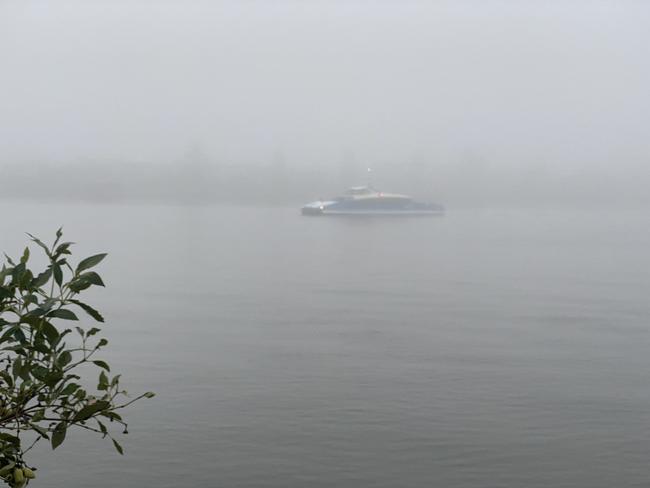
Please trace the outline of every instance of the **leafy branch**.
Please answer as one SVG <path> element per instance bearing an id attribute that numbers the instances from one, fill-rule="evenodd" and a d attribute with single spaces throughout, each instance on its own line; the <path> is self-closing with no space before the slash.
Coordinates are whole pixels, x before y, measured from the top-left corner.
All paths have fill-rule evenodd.
<path id="1" fill-rule="evenodd" d="M 47 440 L 54 450 L 64 442 L 69 429 L 75 428 L 90 431 L 110 439 L 118 452 L 123 455 L 123 448 L 115 437 L 115 425 L 124 433 L 128 433 L 128 425 L 117 411 L 143 398 L 153 398 L 151 391 L 131 399 L 120 385 L 120 375 L 111 376 L 111 368 L 107 362 L 96 357 L 108 344 L 107 338 L 99 337 L 104 318 L 96 309 L 79 300 L 79 294 L 93 286 L 103 287 L 104 283 L 99 274 L 90 270 L 102 262 L 107 254 L 97 254 L 83 259 L 74 267 L 69 261 L 71 242 L 61 242 L 62 232 L 60 228 L 51 247 L 29 233 L 32 241 L 44 251 L 49 263 L 46 269 L 36 274 L 28 268 L 31 250 L 27 246 L 19 260 L 14 260 L 5 254 L 6 262 L 0 270 L 0 478 L 11 487 L 22 488 L 35 477 L 35 468 L 26 464 L 25 455 L 41 440 Z M 88 365 L 100 370 L 95 389 L 88 387 L 89 378 L 78 375 L 80 368 Z M 93 327 L 64 328 L 58 325 L 67 322 L 81 322 L 77 314 L 81 311 L 96 323 Z M 29 438 L 29 448 L 22 448 L 24 438 Z"/>

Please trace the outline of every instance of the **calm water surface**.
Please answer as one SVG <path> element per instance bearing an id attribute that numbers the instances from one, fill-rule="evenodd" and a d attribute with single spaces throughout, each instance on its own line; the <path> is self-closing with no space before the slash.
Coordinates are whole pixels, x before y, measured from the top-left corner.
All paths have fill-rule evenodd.
<path id="1" fill-rule="evenodd" d="M 117 456 L 110 443 L 80 432 L 53 454 L 44 446 L 34 454 L 46 486 L 141 487 L 427 487 L 647 487 L 650 480 L 650 225 L 645 211 L 510 210 L 452 211 L 442 218 L 408 219 L 303 219 L 294 209 L 223 207 L 32 205 L 3 203 L 5 220 L 0 249 L 18 255 L 27 231 L 49 238 L 60 222 L 80 253 L 111 252 L 102 267 L 107 289 L 92 292 L 88 298 L 105 312 L 111 348 L 105 356 L 122 373 L 130 392 L 156 390 L 157 397 L 130 410 L 131 433 L 122 439 L 128 455 Z"/>

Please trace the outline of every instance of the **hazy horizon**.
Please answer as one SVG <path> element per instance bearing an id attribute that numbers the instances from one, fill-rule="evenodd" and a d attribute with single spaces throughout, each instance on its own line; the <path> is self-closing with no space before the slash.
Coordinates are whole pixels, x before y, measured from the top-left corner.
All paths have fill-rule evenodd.
<path id="1" fill-rule="evenodd" d="M 296 199 L 360 183 L 365 167 L 374 167 L 382 185 L 458 203 L 544 200 L 647 202 L 650 102 L 646 94 L 649 85 L 650 5 L 634 1 L 507 2 L 498 0 L 457 2 L 279 1 L 104 2 L 68 0 L 53 4 L 37 1 L 0 1 L 0 59 L 4 68 L 0 83 L 0 170 L 8 178 L 41 168 L 91 167 L 123 187 L 120 171 L 111 175 L 111 165 L 140 166 L 134 173 L 150 173 L 154 164 L 164 173 L 172 164 L 191 172 L 197 163 L 231 169 L 255 180 L 258 167 L 275 166 L 296 176 L 298 188 L 290 188 Z M 224 182 L 246 191 L 245 181 Z"/>

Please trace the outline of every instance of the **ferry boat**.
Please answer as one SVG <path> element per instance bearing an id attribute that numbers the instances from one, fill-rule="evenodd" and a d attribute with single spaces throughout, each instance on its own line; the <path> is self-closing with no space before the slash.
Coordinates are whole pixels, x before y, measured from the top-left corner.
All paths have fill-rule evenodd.
<path id="1" fill-rule="evenodd" d="M 399 216 L 440 215 L 444 213 L 444 207 L 438 204 L 419 202 L 406 195 L 382 192 L 370 186 L 351 187 L 343 196 L 327 200 L 321 200 L 309 203 L 303 206 L 301 210 L 302 215 L 315 216 L 338 215 L 368 215 Z"/>

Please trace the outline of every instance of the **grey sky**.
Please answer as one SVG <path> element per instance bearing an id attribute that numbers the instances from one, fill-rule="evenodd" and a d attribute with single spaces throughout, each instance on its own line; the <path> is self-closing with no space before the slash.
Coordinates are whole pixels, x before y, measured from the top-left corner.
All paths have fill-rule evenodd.
<path id="1" fill-rule="evenodd" d="M 648 131 L 650 124 L 650 3 L 626 1 L 204 1 L 60 1 L 0 0 L 0 161 L 105 158 L 151 161 L 175 160 L 197 142 L 214 158 L 240 162 L 267 160 L 279 150 L 293 164 L 337 164 L 347 155 L 363 161 L 450 161 L 470 155 L 500 165 L 550 165 L 558 169 L 617 164 L 643 170 L 650 154 Z"/>

